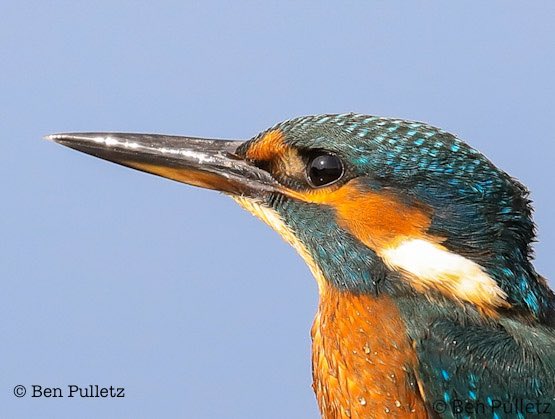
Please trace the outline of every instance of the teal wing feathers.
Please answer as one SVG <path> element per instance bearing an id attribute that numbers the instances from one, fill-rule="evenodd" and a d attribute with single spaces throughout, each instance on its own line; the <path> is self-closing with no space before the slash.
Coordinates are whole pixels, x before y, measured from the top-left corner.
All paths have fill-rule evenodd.
<path id="1" fill-rule="evenodd" d="M 419 361 L 418 379 L 431 415 L 443 418 L 555 418 L 555 332 L 551 327 L 526 325 L 520 322 L 504 319 L 494 326 L 490 324 L 462 324 L 453 319 L 441 318 L 430 323 L 428 330 L 422 330 L 415 340 L 415 348 Z"/>

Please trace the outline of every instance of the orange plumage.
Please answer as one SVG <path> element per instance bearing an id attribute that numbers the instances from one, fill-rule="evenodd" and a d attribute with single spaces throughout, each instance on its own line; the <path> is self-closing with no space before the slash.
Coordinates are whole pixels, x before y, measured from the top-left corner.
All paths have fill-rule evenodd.
<path id="1" fill-rule="evenodd" d="M 319 308 L 312 330 L 313 348 L 313 385 L 323 418 L 359 418 L 400 417 L 427 418 L 426 410 L 412 371 L 416 368 L 417 361 L 415 353 L 408 338 L 399 312 L 393 301 L 385 295 L 378 297 L 361 294 L 357 295 L 336 290 L 330 287 L 321 293 Z"/>

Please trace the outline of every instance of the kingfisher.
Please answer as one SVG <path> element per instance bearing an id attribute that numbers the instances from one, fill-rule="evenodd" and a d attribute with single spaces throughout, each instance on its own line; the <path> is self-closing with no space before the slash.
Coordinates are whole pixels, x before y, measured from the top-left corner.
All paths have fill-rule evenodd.
<path id="1" fill-rule="evenodd" d="M 322 418 L 502 418 L 555 417 L 555 296 L 544 277 L 537 273 L 532 263 L 535 232 L 528 189 L 465 142 L 443 130 L 421 122 L 350 113 L 306 116 L 281 122 L 246 141 L 229 141 L 154 134 L 102 133 L 71 133 L 48 135 L 47 139 L 112 162 L 191 185 L 221 191 L 278 232 L 304 259 L 316 280 L 319 292 L 318 310 L 311 330 L 313 386 Z"/>

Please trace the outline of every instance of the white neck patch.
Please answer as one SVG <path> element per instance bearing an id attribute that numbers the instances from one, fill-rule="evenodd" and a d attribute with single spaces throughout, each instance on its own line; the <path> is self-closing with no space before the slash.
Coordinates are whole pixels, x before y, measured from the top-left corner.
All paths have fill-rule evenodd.
<path id="1" fill-rule="evenodd" d="M 411 238 L 403 241 L 397 246 L 384 249 L 379 253 L 383 260 L 390 268 L 407 274 L 407 278 L 417 290 L 424 291 L 428 289 L 435 289 L 449 297 L 464 301 L 470 302 L 487 311 L 495 310 L 500 307 L 508 307 L 507 295 L 489 275 L 485 272 L 481 266 L 472 261 L 457 254 L 451 252 L 441 245 L 424 240 Z"/>

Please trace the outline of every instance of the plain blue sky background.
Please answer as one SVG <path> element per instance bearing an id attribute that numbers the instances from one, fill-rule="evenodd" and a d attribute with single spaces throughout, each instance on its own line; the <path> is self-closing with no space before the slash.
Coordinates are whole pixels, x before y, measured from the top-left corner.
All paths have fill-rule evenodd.
<path id="1" fill-rule="evenodd" d="M 2 360 L 0 366 L 0 417 L 56 417 L 318 418 L 311 382 L 309 330 L 317 303 L 316 286 L 303 262 L 275 233 L 223 196 L 125 169 L 41 140 L 44 134 L 63 131 L 110 130 L 166 133 L 247 139 L 277 121 L 302 114 L 352 111 L 426 121 L 460 135 L 530 187 L 535 204 L 540 243 L 536 244 L 538 270 L 551 279 L 555 278 L 553 168 L 555 108 L 555 5 L 547 1 L 448 2 L 410 2 L 380 1 L 353 3 L 243 2 L 233 4 L 168 2 L 1 2 L 0 7 L 0 177 L 3 189 L 0 250 Z M 16 399 L 11 392 L 16 384 L 54 386 L 98 384 L 126 387 L 126 399 Z"/>

